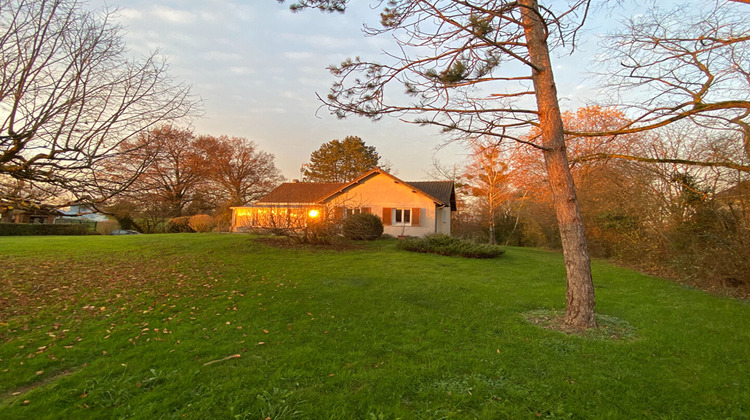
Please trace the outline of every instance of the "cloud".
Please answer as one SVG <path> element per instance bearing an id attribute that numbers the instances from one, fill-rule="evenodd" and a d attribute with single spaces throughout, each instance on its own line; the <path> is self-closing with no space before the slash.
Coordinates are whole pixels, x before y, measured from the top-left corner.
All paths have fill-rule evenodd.
<path id="1" fill-rule="evenodd" d="M 214 61 L 237 61 L 242 59 L 241 55 L 237 53 L 226 52 L 213 50 L 202 55 L 207 59 Z"/>
<path id="2" fill-rule="evenodd" d="M 242 66 L 239 66 L 235 67 L 229 67 L 229 71 L 234 74 L 241 75 L 245 75 L 254 74 L 255 70 L 249 67 Z"/>
<path id="3" fill-rule="evenodd" d="M 196 22 L 196 15 L 193 13 L 164 6 L 154 6 L 149 13 L 162 20 L 173 23 L 184 24 L 190 24 Z"/>
<path id="4" fill-rule="evenodd" d="M 312 52 L 286 52 L 282 55 L 286 58 L 292 60 L 304 60 L 312 58 L 315 56 Z"/>
<path id="5" fill-rule="evenodd" d="M 141 11 L 133 9 L 124 8 L 118 10 L 117 13 L 118 18 L 123 20 L 132 21 L 139 20 L 143 18 L 143 14 Z"/>
<path id="6" fill-rule="evenodd" d="M 350 48 L 358 44 L 358 40 L 350 38 L 323 35 L 296 33 L 284 33 L 282 36 L 285 41 L 289 41 L 293 44 L 303 43 L 317 49 L 321 49 L 338 50 L 346 48 Z"/>

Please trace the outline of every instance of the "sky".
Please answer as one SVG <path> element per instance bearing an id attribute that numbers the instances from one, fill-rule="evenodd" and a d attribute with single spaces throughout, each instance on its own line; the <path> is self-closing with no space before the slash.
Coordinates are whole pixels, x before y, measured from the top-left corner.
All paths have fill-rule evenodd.
<path id="1" fill-rule="evenodd" d="M 203 99 L 203 115 L 193 120 L 192 127 L 199 134 L 237 136 L 254 141 L 261 150 L 273 154 L 277 165 L 287 179 L 300 178 L 300 168 L 323 143 L 351 135 L 359 136 L 369 145 L 375 146 L 383 159 L 390 164 L 393 174 L 405 180 L 428 180 L 436 159 L 446 166 L 465 160 L 467 150 L 459 144 L 444 145 L 448 139 L 435 128 L 418 126 L 387 117 L 377 122 L 356 116 L 341 120 L 330 114 L 316 98 L 316 93 L 325 96 L 335 79 L 325 67 L 350 57 L 379 58 L 390 45 L 387 37 L 365 37 L 362 31 L 363 23 L 377 24 L 378 14 L 365 0 L 356 0 L 346 14 L 325 14 L 310 10 L 300 13 L 289 12 L 288 6 L 272 0 L 130 0 L 92 0 L 88 7 L 116 9 L 116 21 L 124 27 L 124 37 L 129 50 L 136 55 L 147 55 L 154 51 L 168 60 L 170 75 L 191 85 L 193 94 Z M 594 34 L 611 24 L 612 16 L 595 18 L 587 27 L 588 37 L 574 57 L 553 57 L 562 108 L 574 109 L 597 93 L 584 66 L 595 52 Z"/>

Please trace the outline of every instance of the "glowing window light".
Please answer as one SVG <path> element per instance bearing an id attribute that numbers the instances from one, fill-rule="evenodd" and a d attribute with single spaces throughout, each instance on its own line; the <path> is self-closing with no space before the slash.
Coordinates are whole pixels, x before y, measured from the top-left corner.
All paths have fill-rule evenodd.
<path id="1" fill-rule="evenodd" d="M 320 214 L 318 210 L 314 209 L 313 209 L 308 212 L 308 216 L 312 218 L 317 218 Z"/>

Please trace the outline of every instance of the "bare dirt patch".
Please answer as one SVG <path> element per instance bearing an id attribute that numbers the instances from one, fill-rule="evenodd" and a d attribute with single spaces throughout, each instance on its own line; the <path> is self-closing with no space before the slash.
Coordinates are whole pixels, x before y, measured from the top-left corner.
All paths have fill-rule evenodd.
<path id="1" fill-rule="evenodd" d="M 32 390 L 36 388 L 45 386 L 54 382 L 75 372 L 77 369 L 70 368 L 51 375 L 47 376 L 40 380 L 32 383 L 4 393 L 0 393 L 0 404 L 10 400 L 19 399 Z"/>
<path id="2" fill-rule="evenodd" d="M 635 328 L 626 321 L 615 317 L 600 314 L 596 314 L 597 327 L 590 329 L 583 329 L 571 326 L 564 322 L 565 315 L 564 311 L 542 310 L 536 310 L 523 314 L 528 322 L 546 329 L 561 332 L 570 335 L 575 335 L 587 338 L 606 340 L 623 340 L 628 341 L 637 339 L 638 336 Z"/>

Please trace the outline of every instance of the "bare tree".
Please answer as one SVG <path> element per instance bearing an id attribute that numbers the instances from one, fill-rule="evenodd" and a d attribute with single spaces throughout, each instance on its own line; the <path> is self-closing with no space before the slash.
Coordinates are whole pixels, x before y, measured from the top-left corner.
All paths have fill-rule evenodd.
<path id="1" fill-rule="evenodd" d="M 573 47 L 577 32 L 588 14 L 589 0 L 576 0 L 560 9 L 541 6 L 534 0 L 507 1 L 501 0 L 466 1 L 462 0 L 398 0 L 381 3 L 381 29 L 367 28 L 369 35 L 391 34 L 399 45 L 388 56 L 391 62 L 383 64 L 352 58 L 330 69 L 339 79 L 323 102 L 340 117 L 355 114 L 377 119 L 386 115 L 413 116 L 412 122 L 440 127 L 457 135 L 494 137 L 496 141 L 511 140 L 532 146 L 544 155 L 549 182 L 553 194 L 557 219 L 562 239 L 568 281 L 566 323 L 575 327 L 586 328 L 595 326 L 593 281 L 583 224 L 567 159 L 563 127 L 549 52 L 552 48 Z M 313 7 L 330 11 L 340 11 L 347 3 L 342 0 L 307 0 L 294 5 L 298 8 Z M 532 126 L 539 126 L 540 137 L 529 140 L 522 136 Z M 406 95 L 399 95 L 394 89 L 405 91 Z"/>
<path id="2" fill-rule="evenodd" d="M 274 163 L 274 156 L 258 149 L 255 143 L 244 138 L 222 136 L 218 137 L 208 136 L 200 136 L 197 140 L 197 146 L 202 149 L 205 156 L 206 176 L 220 203 L 215 203 L 230 206 L 241 206 L 258 199 L 277 186 L 284 179 Z"/>
<path id="3" fill-rule="evenodd" d="M 471 195 L 479 199 L 479 205 L 483 209 L 489 231 L 489 244 L 496 244 L 495 223 L 498 212 L 505 202 L 509 199 L 512 192 L 509 183 L 509 169 L 507 164 L 508 156 L 504 156 L 499 145 L 494 143 L 489 139 L 476 139 L 471 146 L 472 152 L 469 157 L 469 161 L 462 176 Z"/>
<path id="4" fill-rule="evenodd" d="M 117 179 L 102 178 L 97 174 L 107 160 L 117 155 L 134 151 L 122 147 L 123 143 L 157 124 L 184 117 L 194 111 L 197 101 L 189 95 L 189 86 L 174 83 L 167 73 L 167 65 L 154 54 L 141 60 L 131 59 L 122 39 L 121 28 L 111 22 L 112 11 L 88 12 L 78 0 L 0 0 L 0 169 L 0 177 L 8 177 L 38 185 L 60 187 L 80 199 L 98 200 L 120 190 L 138 175 L 137 171 Z"/>
<path id="5" fill-rule="evenodd" d="M 121 147 L 127 150 L 134 150 L 138 152 L 121 155 L 111 161 L 108 173 L 109 178 L 127 177 L 130 172 L 137 172 L 138 175 L 121 197 L 140 204 L 144 208 L 150 208 L 157 218 L 181 216 L 185 208 L 199 196 L 201 185 L 206 183 L 209 170 L 206 164 L 205 151 L 198 146 L 197 139 L 191 130 L 168 126 L 160 126 L 145 132 L 140 133 L 138 137 L 121 143 Z M 140 169 L 144 162 L 148 162 L 144 169 Z"/>
<path id="6" fill-rule="evenodd" d="M 723 167 L 750 173 L 750 62 L 746 59 L 750 54 L 750 6 L 725 1 L 679 6 L 667 11 L 656 7 L 626 21 L 625 29 L 607 37 L 604 42 L 605 52 L 601 74 L 605 90 L 617 94 L 610 101 L 626 111 L 630 119 L 628 124 L 605 131 L 593 131 L 576 134 L 588 136 L 615 135 L 653 130 L 679 121 L 692 123 L 708 132 L 720 132 L 719 137 L 731 138 L 740 145 L 705 159 L 695 159 L 679 154 L 668 156 L 651 156 L 616 153 L 595 153 L 584 157 L 589 160 L 596 159 L 621 158 L 653 163 L 669 163 L 710 167 Z"/>

